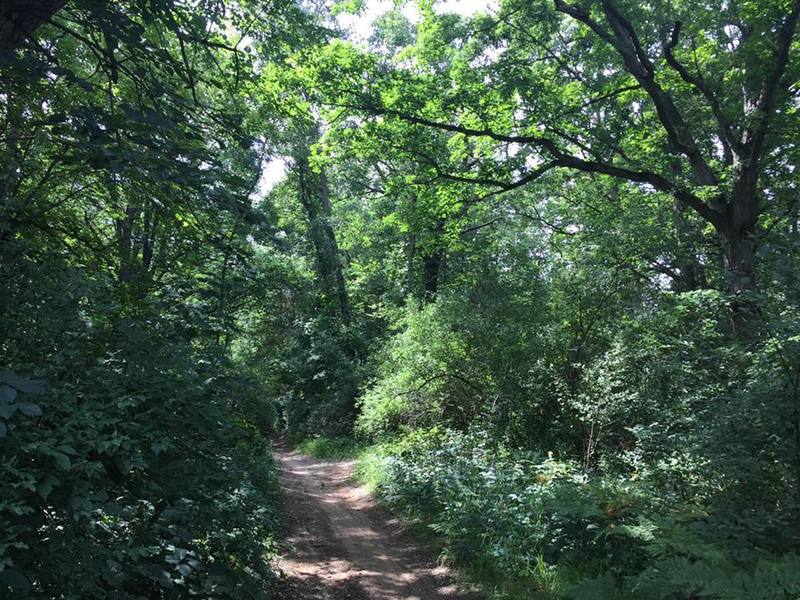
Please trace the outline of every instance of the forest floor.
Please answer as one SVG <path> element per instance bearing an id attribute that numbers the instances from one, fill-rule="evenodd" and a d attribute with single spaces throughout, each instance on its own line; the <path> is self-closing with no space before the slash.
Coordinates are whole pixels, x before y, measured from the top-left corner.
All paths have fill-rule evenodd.
<path id="1" fill-rule="evenodd" d="M 292 451 L 279 442 L 274 449 L 283 491 L 284 523 L 282 541 L 282 558 L 278 566 L 283 574 L 277 598 L 281 600 L 475 600 L 480 596 L 459 590 L 450 571 L 445 567 L 437 564 L 435 552 L 415 538 L 404 524 L 376 505 L 366 489 L 352 481 L 354 460 L 331 461 L 312 458 Z"/>

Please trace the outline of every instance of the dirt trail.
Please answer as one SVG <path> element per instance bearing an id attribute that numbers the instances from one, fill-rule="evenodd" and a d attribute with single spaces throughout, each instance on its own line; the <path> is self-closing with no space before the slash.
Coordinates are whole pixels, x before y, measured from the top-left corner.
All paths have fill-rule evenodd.
<path id="1" fill-rule="evenodd" d="M 477 600 L 478 596 L 461 593 L 454 584 L 447 568 L 437 565 L 435 555 L 414 542 L 401 523 L 376 506 L 365 489 L 350 482 L 354 461 L 324 461 L 303 456 L 277 444 L 275 452 L 284 492 L 285 527 L 283 558 L 279 565 L 285 575 L 278 596 L 282 600 Z"/>

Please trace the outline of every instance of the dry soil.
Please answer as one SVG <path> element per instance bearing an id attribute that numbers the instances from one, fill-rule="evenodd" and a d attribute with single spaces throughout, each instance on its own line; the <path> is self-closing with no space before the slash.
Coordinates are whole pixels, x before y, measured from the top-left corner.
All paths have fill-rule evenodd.
<path id="1" fill-rule="evenodd" d="M 435 552 L 419 543 L 402 523 L 377 506 L 364 488 L 352 482 L 353 461 L 327 461 L 301 455 L 277 443 L 274 453 L 279 467 L 284 499 L 283 557 L 279 564 L 282 575 L 278 599 L 283 600 L 477 600 L 480 596 L 459 589 L 448 569 L 437 563 Z"/>

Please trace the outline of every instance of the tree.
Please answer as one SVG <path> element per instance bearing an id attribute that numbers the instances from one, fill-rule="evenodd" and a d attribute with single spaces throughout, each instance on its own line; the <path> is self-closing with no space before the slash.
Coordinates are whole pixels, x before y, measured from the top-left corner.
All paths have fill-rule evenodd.
<path id="1" fill-rule="evenodd" d="M 345 76 L 321 87 L 326 103 L 382 118 L 388 127 L 399 121 L 453 134 L 451 160 L 433 163 L 439 177 L 503 191 L 529 184 L 556 169 L 612 177 L 644 194 L 664 194 L 673 197 L 679 214 L 688 207 L 715 230 L 722 244 L 724 288 L 739 296 L 757 291 L 756 260 L 760 213 L 774 208 L 777 187 L 785 186 L 790 169 L 783 156 L 795 145 L 788 132 L 796 128 L 796 85 L 800 64 L 795 50 L 800 2 L 710 3 L 699 16 L 696 6 L 677 2 L 650 5 L 604 0 L 593 2 L 519 2 L 505 1 L 496 16 L 480 16 L 453 27 L 452 16 L 435 14 L 428 4 L 412 63 L 394 65 L 365 58 L 348 58 L 360 78 L 366 73 L 367 86 Z M 686 281 L 692 281 L 692 261 L 683 266 Z"/>
<path id="2" fill-rule="evenodd" d="M 352 319 L 352 314 L 345 281 L 341 255 L 332 224 L 332 210 L 330 201 L 328 180 L 324 168 L 318 166 L 313 169 L 310 162 L 311 146 L 319 135 L 314 135 L 311 139 L 307 139 L 300 143 L 295 155 L 293 168 L 297 178 L 299 200 L 306 212 L 309 236 L 315 249 L 317 267 L 321 286 L 328 297 L 337 297 L 340 316 L 345 326 L 349 325 Z"/>
<path id="3" fill-rule="evenodd" d="M 44 22 L 64 6 L 67 0 L 8 0 L 0 10 L 0 48 L 12 48 L 20 44 L 29 36 Z"/>
<path id="4" fill-rule="evenodd" d="M 261 307 L 256 299 L 266 285 L 250 236 L 263 238 L 265 216 L 250 204 L 265 145 L 256 141 L 258 116 L 248 94 L 255 80 L 255 50 L 240 46 L 245 34 L 265 42 L 260 65 L 294 49 L 296 28 L 304 22 L 303 11 L 293 3 L 248 9 L 248 3 L 102 2 L 76 0 L 43 18 L 46 23 L 0 50 L 0 278 L 5 286 L 0 305 L 0 442 L 4 459 L 0 472 L 0 596 L 17 598 L 72 597 L 263 597 L 272 578 L 267 562 L 276 524 L 274 472 L 265 435 L 274 428 L 275 409 L 255 369 L 238 357 L 245 317 Z"/>

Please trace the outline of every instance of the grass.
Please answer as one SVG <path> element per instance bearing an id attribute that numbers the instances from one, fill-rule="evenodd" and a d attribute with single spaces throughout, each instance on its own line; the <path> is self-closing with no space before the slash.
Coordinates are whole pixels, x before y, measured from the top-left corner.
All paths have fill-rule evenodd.
<path id="1" fill-rule="evenodd" d="M 388 445 L 379 444 L 370 446 L 363 447 L 357 457 L 357 461 L 354 475 L 354 479 L 369 490 L 369 492 L 374 494 L 378 489 L 382 482 L 386 480 L 387 474 L 387 459 L 389 455 Z"/>
<path id="2" fill-rule="evenodd" d="M 333 460 L 356 459 L 364 449 L 364 447 L 351 438 L 337 438 L 315 437 L 313 438 L 308 438 L 300 442 L 295 446 L 295 450 L 303 454 L 316 458 Z"/>
<path id="3" fill-rule="evenodd" d="M 295 450 L 305 455 L 324 460 L 341 460 L 352 459 L 357 460 L 353 479 L 360 484 L 365 486 L 371 493 L 376 491 L 380 484 L 386 478 L 386 459 L 389 454 L 389 444 L 364 445 L 351 438 L 337 438 L 315 437 L 303 440 L 294 446 Z"/>
<path id="4" fill-rule="evenodd" d="M 386 459 L 390 454 L 390 443 L 366 445 L 351 438 L 330 438 L 321 436 L 306 439 L 301 441 L 294 446 L 295 450 L 305 455 L 324 460 L 340 460 L 353 459 L 357 461 L 354 476 L 354 480 L 363 485 L 371 492 L 375 492 L 379 485 L 386 478 Z"/>

